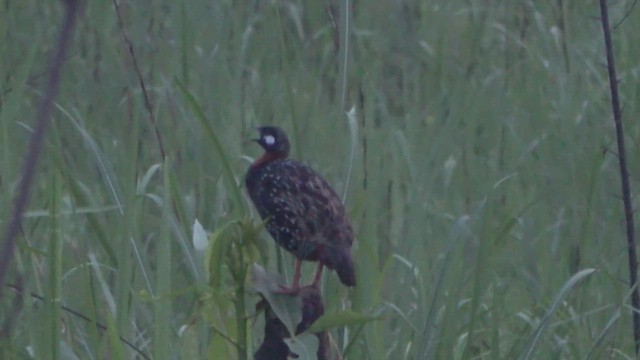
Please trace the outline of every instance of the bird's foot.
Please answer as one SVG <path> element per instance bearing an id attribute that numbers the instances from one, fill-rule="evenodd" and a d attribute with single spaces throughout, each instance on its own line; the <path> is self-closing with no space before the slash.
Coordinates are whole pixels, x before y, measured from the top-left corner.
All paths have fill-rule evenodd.
<path id="1" fill-rule="evenodd" d="M 280 289 L 276 290 L 275 292 L 279 294 L 290 295 L 297 295 L 303 291 L 304 290 L 312 288 L 318 288 L 318 284 L 315 282 L 311 283 L 311 284 L 303 286 L 297 285 L 299 286 L 290 286 L 280 285 Z"/>
<path id="2" fill-rule="evenodd" d="M 290 286 L 280 285 L 280 288 L 276 291 L 275 292 L 279 294 L 286 295 L 296 295 L 300 292 L 301 288 L 298 284 L 298 286 Z"/>

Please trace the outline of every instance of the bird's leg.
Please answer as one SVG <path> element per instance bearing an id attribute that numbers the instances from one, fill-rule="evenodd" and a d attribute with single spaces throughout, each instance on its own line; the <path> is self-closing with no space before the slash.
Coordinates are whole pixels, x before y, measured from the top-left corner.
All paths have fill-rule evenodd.
<path id="1" fill-rule="evenodd" d="M 323 268 L 324 266 L 322 262 L 318 262 L 318 266 L 315 273 L 314 278 L 312 285 L 312 287 L 317 287 L 322 276 Z"/>
<path id="2" fill-rule="evenodd" d="M 290 290 L 296 291 L 299 289 L 299 285 L 301 276 L 301 268 L 302 262 L 301 260 L 296 258 L 295 263 L 295 267 L 292 285 Z"/>
<path id="3" fill-rule="evenodd" d="M 276 292 L 280 294 L 285 294 L 294 295 L 298 293 L 300 289 L 301 267 L 302 263 L 300 259 L 296 259 L 293 279 L 291 287 L 283 286 L 285 285 L 280 285 L 280 289 Z"/>

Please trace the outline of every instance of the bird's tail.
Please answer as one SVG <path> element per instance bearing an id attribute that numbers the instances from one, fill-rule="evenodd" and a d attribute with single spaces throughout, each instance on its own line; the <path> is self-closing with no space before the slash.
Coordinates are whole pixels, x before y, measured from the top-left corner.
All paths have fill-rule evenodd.
<path id="1" fill-rule="evenodd" d="M 347 286 L 352 287 L 356 286 L 356 275 L 355 268 L 350 248 L 338 251 L 332 254 L 331 259 L 327 259 L 324 261 L 325 265 L 331 269 L 335 269 L 336 272 L 342 283 Z"/>

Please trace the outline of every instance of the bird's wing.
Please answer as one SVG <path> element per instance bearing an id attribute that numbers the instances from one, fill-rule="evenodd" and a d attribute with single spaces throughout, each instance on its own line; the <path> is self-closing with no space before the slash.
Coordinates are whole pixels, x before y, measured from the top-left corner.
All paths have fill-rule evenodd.
<path id="1" fill-rule="evenodd" d="M 304 180 L 298 182 L 299 205 L 302 209 L 302 213 L 305 214 L 305 227 L 311 234 L 315 234 L 319 241 L 322 241 L 325 245 L 342 247 L 352 244 L 353 238 L 352 228 L 347 217 L 344 205 L 339 197 L 327 181 L 309 167 L 303 166 L 297 168 L 299 173 L 297 177 Z"/>
<path id="2" fill-rule="evenodd" d="M 351 246 L 353 239 L 352 229 L 347 218 L 345 209 L 339 197 L 327 182 L 318 174 L 309 167 L 293 161 L 277 163 L 278 169 L 271 169 L 268 175 L 260 177 L 261 186 L 252 188 L 258 189 L 256 193 L 250 193 L 262 217 L 267 220 L 267 229 L 274 239 L 282 246 L 302 258 L 307 258 L 320 247 L 325 248 L 342 248 Z"/>

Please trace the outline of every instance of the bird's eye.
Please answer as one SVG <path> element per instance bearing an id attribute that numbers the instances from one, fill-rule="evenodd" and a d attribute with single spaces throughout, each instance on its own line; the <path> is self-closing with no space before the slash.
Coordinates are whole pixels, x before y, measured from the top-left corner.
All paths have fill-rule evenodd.
<path id="1" fill-rule="evenodd" d="M 263 137 L 266 145 L 270 146 L 274 144 L 275 142 L 275 137 L 271 135 L 267 135 Z"/>

